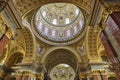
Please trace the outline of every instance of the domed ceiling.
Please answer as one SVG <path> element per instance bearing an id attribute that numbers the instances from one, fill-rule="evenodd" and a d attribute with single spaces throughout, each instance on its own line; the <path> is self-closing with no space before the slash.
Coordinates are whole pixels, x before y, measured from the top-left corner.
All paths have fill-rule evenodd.
<path id="1" fill-rule="evenodd" d="M 41 7 L 40 8 L 37 12 L 34 17 L 34 28 L 37 33 L 37 35 L 41 40 L 45 40 L 58 42 L 62 42 L 71 40 L 78 36 L 83 29 L 84 21 L 84 17 L 82 11 L 76 6 L 72 4 L 64 3 L 51 3 L 53 4 L 48 4 L 44 5 Z"/>

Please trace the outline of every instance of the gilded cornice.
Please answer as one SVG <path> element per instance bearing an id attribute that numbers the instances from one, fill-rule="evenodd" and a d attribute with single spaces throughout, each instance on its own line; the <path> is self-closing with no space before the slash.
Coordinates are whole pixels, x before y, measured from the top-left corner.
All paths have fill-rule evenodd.
<path id="1" fill-rule="evenodd" d="M 88 25 L 87 27 L 88 23 L 87 21 L 88 17 L 88 13 L 87 15 L 85 11 L 83 14 L 84 14 L 85 20 L 85 24 L 82 26 L 84 26 L 81 32 L 81 33 L 76 36 L 75 35 L 75 39 L 74 37 L 73 39 L 60 42 L 58 41 L 53 41 L 48 39 L 43 36 L 39 35 L 41 34 L 39 33 L 38 32 L 34 27 L 35 27 L 34 22 L 34 16 L 31 17 L 33 17 L 31 21 L 31 25 L 32 25 L 31 29 L 32 29 L 34 34 L 42 41 L 47 44 L 52 45 L 70 45 L 79 41 L 83 38 L 84 38 L 87 31 Z"/>
<path id="2" fill-rule="evenodd" d="M 93 70 L 91 71 L 92 75 L 97 75 L 95 76 L 99 75 L 103 75 L 107 72 L 104 70 L 99 69 L 101 70 Z"/>
<path id="3" fill-rule="evenodd" d="M 102 0 L 100 1 L 108 13 L 110 14 L 115 11 L 120 11 L 120 1 L 118 0 L 119 1 L 115 0 L 107 1 Z"/>
<path id="4" fill-rule="evenodd" d="M 91 2 L 94 0 L 83 0 L 85 1 L 81 0 L 76 0 L 78 1 L 74 0 L 71 1 L 67 0 L 46 0 L 48 1 L 44 0 L 36 0 L 32 1 L 26 0 L 25 1 L 21 0 L 13 0 L 13 2 L 15 6 L 17 11 L 18 11 L 21 16 L 23 16 L 30 11 L 41 6 L 45 4 L 52 3 L 62 2 L 75 4 L 76 5 L 82 8 L 89 13 L 92 6 L 91 7 Z"/>
<path id="5" fill-rule="evenodd" d="M 98 26 L 102 29 L 100 30 L 104 30 L 106 26 L 106 22 L 108 18 L 109 15 L 116 11 L 120 11 L 120 3 L 117 3 L 113 2 L 115 3 L 109 2 L 110 3 L 102 2 L 101 3 L 103 7 L 102 13 L 100 17 L 100 22 Z"/>
<path id="6" fill-rule="evenodd" d="M 120 2 L 119 4 L 115 4 L 109 5 L 110 6 L 106 9 L 110 15 L 111 13 L 116 11 L 120 11 Z"/>

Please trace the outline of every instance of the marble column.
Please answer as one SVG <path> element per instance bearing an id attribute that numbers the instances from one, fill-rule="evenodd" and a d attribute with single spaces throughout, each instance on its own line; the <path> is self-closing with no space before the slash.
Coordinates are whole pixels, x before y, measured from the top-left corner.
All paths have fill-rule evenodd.
<path id="1" fill-rule="evenodd" d="M 108 18 L 107 22 L 106 23 L 107 25 L 104 31 L 103 30 L 104 34 L 104 37 L 106 37 L 107 41 L 109 44 L 108 48 L 109 46 L 111 49 L 111 50 L 107 50 L 105 46 L 105 48 L 108 53 L 108 56 L 110 61 L 111 69 L 113 69 L 116 74 L 116 76 L 117 74 L 119 79 L 120 77 L 120 75 L 118 75 L 120 72 L 120 11 L 116 11 L 118 12 L 114 12 L 111 14 L 110 15 Z M 112 57 L 111 55 L 110 57 L 109 54 L 112 50 L 113 53 Z"/>
<path id="2" fill-rule="evenodd" d="M 93 80 L 99 80 L 98 77 L 98 75 L 93 75 Z"/>
<path id="3" fill-rule="evenodd" d="M 16 76 L 16 80 L 21 80 L 21 76 L 19 75 L 20 76 Z"/>
<path id="4" fill-rule="evenodd" d="M 38 80 L 44 80 L 44 74 L 40 73 L 36 75 L 37 79 Z"/>
<path id="5" fill-rule="evenodd" d="M 110 15 L 115 22 L 118 26 L 120 29 L 120 11 L 115 11 L 117 12 L 114 12 L 111 14 Z"/>
<path id="6" fill-rule="evenodd" d="M 108 80 L 107 77 L 107 75 L 102 75 L 102 79 L 104 80 Z"/>
<path id="7" fill-rule="evenodd" d="M 29 75 L 25 75 L 24 78 L 24 80 L 28 80 L 29 79 Z"/>
<path id="8" fill-rule="evenodd" d="M 5 34 L 3 34 L 2 38 L 0 40 L 0 56 L 4 55 L 3 54 L 3 51 L 9 40 L 13 35 L 13 32 L 11 28 L 9 28 L 11 27 L 7 28 L 7 30 Z M 0 25 L 0 27 L 1 27 L 1 26 Z"/>
<path id="9" fill-rule="evenodd" d="M 99 80 L 98 76 L 99 74 L 98 70 L 94 70 L 93 72 L 92 70 L 92 79 L 95 80 Z"/>
<path id="10" fill-rule="evenodd" d="M 2 39 L 0 41 L 0 56 L 4 55 L 2 53 L 5 47 L 9 40 L 7 36 L 5 35 L 3 35 Z"/>

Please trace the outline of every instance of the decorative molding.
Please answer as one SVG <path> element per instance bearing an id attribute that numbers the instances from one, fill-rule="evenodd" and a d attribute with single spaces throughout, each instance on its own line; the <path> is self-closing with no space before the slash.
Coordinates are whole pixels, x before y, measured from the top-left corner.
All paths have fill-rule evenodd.
<path id="1" fill-rule="evenodd" d="M 17 0 L 13 0 L 14 6 L 15 4 L 16 9 L 19 13 L 22 17 L 23 16 L 30 11 L 36 8 L 40 7 L 45 4 L 52 3 L 59 3 L 57 2 L 69 3 L 76 4 L 74 5 L 78 6 L 82 8 L 89 13 L 91 8 L 91 2 L 94 0 L 84 0 L 86 1 L 80 0 L 75 1 L 77 0 L 68 1 L 70 0 L 43 0 L 45 1 L 41 0 L 33 0 L 35 1 L 31 0 L 33 1 L 25 0 L 27 1 L 19 0 L 15 1 Z"/>
<path id="2" fill-rule="evenodd" d="M 33 60 L 35 53 L 34 55 L 35 51 L 35 47 L 36 49 L 35 42 L 35 41 L 31 32 L 29 28 L 25 27 L 22 29 L 22 30 L 25 41 L 25 45 L 26 43 L 25 48 L 25 54 L 24 58 L 23 63 L 29 63 L 33 62 Z"/>

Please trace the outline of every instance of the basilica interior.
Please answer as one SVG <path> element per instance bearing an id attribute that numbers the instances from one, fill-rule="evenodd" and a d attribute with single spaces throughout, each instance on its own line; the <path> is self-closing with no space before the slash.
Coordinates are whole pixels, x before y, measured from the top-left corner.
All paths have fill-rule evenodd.
<path id="1" fill-rule="evenodd" d="M 0 0 L 0 80 L 120 80 L 120 0 Z"/>

